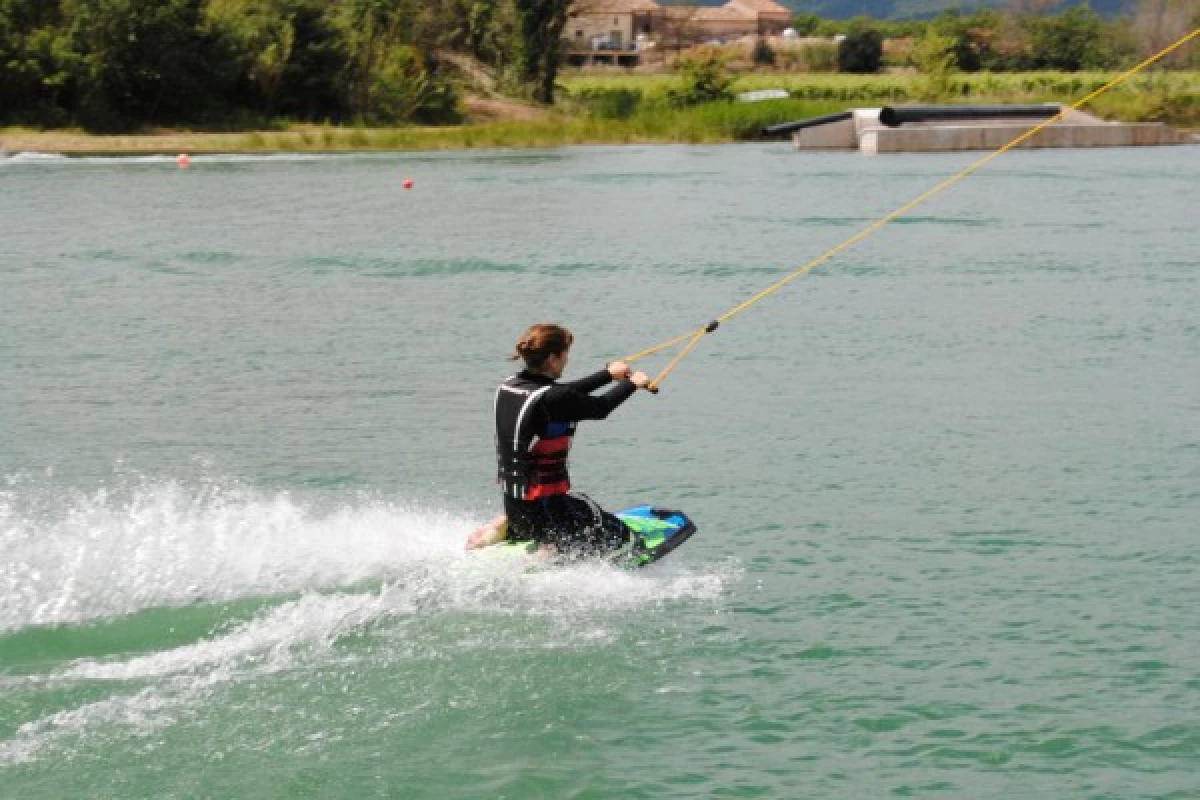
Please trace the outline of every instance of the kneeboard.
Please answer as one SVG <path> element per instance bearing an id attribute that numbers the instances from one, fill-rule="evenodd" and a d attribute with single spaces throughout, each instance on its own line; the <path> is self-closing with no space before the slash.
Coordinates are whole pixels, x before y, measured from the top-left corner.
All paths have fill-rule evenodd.
<path id="1" fill-rule="evenodd" d="M 678 547 L 695 533 L 697 529 L 693 522 L 683 512 L 646 505 L 621 510 L 614 514 L 632 531 L 630 544 L 601 557 L 617 566 L 625 568 L 635 568 L 645 566 L 664 557 Z M 537 543 L 530 541 L 504 541 L 475 552 L 498 556 L 532 555 L 538 548 Z"/>

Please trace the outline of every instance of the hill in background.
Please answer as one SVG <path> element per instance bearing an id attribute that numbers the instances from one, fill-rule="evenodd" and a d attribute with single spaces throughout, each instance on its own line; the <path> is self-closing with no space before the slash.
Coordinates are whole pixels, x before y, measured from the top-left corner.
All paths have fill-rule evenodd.
<path id="1" fill-rule="evenodd" d="M 962 2 L 958 0 L 775 0 L 797 13 L 811 13 L 829 19 L 846 19 L 860 15 L 880 19 L 910 19 L 934 16 L 946 10 L 956 10 L 967 12 L 986 6 L 1004 7 L 1010 5 L 1004 0 L 973 2 Z M 1089 4 L 1097 13 L 1110 16 L 1118 14 L 1128 6 L 1127 0 L 1092 0 Z M 719 6 L 724 4 L 724 0 L 695 0 L 691 2 L 665 2 L 658 0 L 663 5 L 686 5 Z M 1049 14 L 1081 3 L 1068 1 L 1045 9 Z"/>

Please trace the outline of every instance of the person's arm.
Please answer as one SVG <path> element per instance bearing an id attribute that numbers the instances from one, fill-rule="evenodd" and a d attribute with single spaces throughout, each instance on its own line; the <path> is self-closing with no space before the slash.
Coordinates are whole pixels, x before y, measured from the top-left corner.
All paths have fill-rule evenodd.
<path id="1" fill-rule="evenodd" d="M 561 382 L 559 385 L 569 387 L 583 394 L 588 394 L 612 382 L 614 378 L 607 368 L 588 376 L 572 381 Z"/>
<path id="2" fill-rule="evenodd" d="M 570 384 L 561 384 L 548 391 L 543 401 L 543 408 L 551 420 L 562 422 L 571 422 L 590 419 L 597 420 L 604 419 L 636 391 L 637 386 L 629 380 L 620 380 L 613 388 L 601 395 L 592 395 L 579 392 Z"/>
<path id="3" fill-rule="evenodd" d="M 568 386 L 583 394 L 589 394 L 613 381 L 629 379 L 631 374 L 629 366 L 622 361 L 614 361 L 606 365 L 605 369 L 580 379 L 560 383 L 559 385 Z"/>

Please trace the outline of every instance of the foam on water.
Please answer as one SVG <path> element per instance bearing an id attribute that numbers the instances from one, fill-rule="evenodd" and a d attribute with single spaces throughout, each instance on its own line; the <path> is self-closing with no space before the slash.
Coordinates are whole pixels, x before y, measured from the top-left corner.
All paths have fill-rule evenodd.
<path id="1" fill-rule="evenodd" d="M 68 624 L 131 613 L 142 609 L 348 584 L 379 576 L 402 564 L 457 555 L 463 534 L 472 524 L 464 514 L 406 508 L 377 498 L 355 497 L 320 507 L 283 491 L 273 494 L 215 484 L 188 487 L 175 482 L 147 483 L 134 488 L 48 497 L 14 488 L 0 492 L 0 547 L 7 556 L 0 570 L 0 632 L 41 625 Z"/>
<path id="2" fill-rule="evenodd" d="M 167 154 L 133 155 L 112 156 L 108 155 L 82 156 L 68 156 L 64 154 L 33 151 L 22 151 L 0 158 L 0 164 L 14 165 L 34 165 L 46 167 L 62 166 L 115 165 L 153 165 L 176 166 L 176 156 Z M 360 158 L 359 154 L 305 153 L 220 153 L 189 156 L 191 168 L 207 164 L 234 164 L 296 162 L 333 159 Z"/>
<path id="3" fill-rule="evenodd" d="M 0 493 L 0 547 L 7 556 L 0 568 L 0 634 L 34 626 L 74 624 L 131 614 L 144 609 L 347 586 L 374 579 L 402 583 L 438 607 L 468 610 L 496 606 L 495 591 L 509 592 L 508 604 L 536 613 L 613 603 L 638 603 L 713 591 L 709 576 L 660 568 L 654 581 L 592 563 L 527 576 L 519 564 L 475 564 L 461 551 L 465 533 L 477 522 L 465 513 L 418 508 L 360 493 L 333 502 L 212 483 L 195 486 L 169 482 L 143 482 L 136 487 L 51 497 L 23 490 L 18 482 Z"/>
<path id="4" fill-rule="evenodd" d="M 409 650 L 516 648 L 604 647 L 624 612 L 680 599 L 712 599 L 722 594 L 737 571 L 727 566 L 698 573 L 680 562 L 630 574 L 596 562 L 532 573 L 514 560 L 476 559 L 462 551 L 463 534 L 473 522 L 464 514 L 414 509 L 375 497 L 355 495 L 330 503 L 212 483 L 190 487 L 176 482 L 145 482 L 134 488 L 48 497 L 15 484 L 0 493 L 0 547 L 7 555 L 0 577 L 0 634 L 49 625 L 94 625 L 151 608 L 259 597 L 266 604 L 246 620 L 214 608 L 215 624 L 207 635 L 183 645 L 59 661 L 33 674 L 11 674 L 0 679 L 0 690 L 11 696 L 74 692 L 78 687 L 108 685 L 111 693 L 25 722 L 0 747 L 0 766 L 34 761 L 106 737 L 144 737 L 198 710 L 218 687 L 290 669 L 314 669 L 369 656 L 337 645 L 346 636 L 378 634 L 389 659 L 405 659 Z M 447 634 L 436 620 L 447 614 L 481 614 L 504 620 L 538 618 L 532 632 L 511 632 L 503 642 L 474 632 Z M 432 626 L 417 636 L 406 627 L 432 621 Z"/>
<path id="5" fill-rule="evenodd" d="M 370 594 L 309 595 L 273 608 L 225 633 L 185 646 L 148 654 L 109 660 L 81 659 L 47 675 L 4 680 L 0 685 L 9 692 L 68 688 L 83 683 L 112 682 L 115 695 L 53 713 L 21 725 L 11 739 L 0 742 L 0 767 L 32 761 L 48 749 L 60 749 L 68 743 L 106 730 L 107 735 L 143 737 L 176 721 L 185 712 L 196 707 L 220 685 L 275 673 L 302 664 L 330 663 L 332 642 L 385 613 L 399 611 L 382 593 Z M 127 689 L 149 683 L 133 691 Z"/>
<path id="6" fill-rule="evenodd" d="M 5 163 L 14 164 L 29 163 L 64 162 L 68 159 L 65 155 L 54 153 L 44 153 L 43 152 L 18 152 L 6 157 L 0 157 L 0 164 Z"/>

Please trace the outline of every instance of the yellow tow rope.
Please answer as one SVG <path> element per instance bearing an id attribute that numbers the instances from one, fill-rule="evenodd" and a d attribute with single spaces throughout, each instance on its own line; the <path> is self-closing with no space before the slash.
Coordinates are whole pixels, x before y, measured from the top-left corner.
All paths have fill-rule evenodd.
<path id="1" fill-rule="evenodd" d="M 719 325 L 771 295 L 795 279 L 804 275 L 841 252 L 851 247 L 894 220 L 970 175 L 997 157 L 1023 143 L 1048 126 L 1063 118 L 1068 112 L 1079 108 L 1200 35 L 1199 27 L 1175 42 L 1044 121 L 903 205 L 875 221 L 851 237 L 840 243 L 731 309 L 704 326 L 628 356 L 621 360 L 631 363 L 686 341 L 686 345 L 647 386 L 650 391 L 657 392 L 659 385 L 692 350 L 703 336 L 716 330 Z"/>

